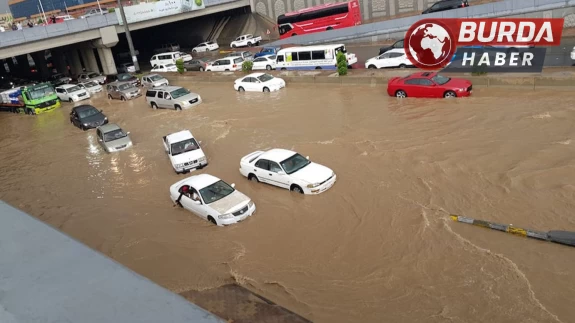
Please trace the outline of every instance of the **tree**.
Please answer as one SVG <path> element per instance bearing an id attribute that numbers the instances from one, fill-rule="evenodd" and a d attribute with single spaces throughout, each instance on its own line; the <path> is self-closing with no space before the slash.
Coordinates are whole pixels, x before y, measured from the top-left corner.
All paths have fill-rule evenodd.
<path id="1" fill-rule="evenodd" d="M 341 52 L 338 52 L 336 57 L 337 59 L 337 70 L 339 75 L 347 75 L 348 69 L 348 67 L 347 58 L 345 54 Z"/>
<path id="2" fill-rule="evenodd" d="M 242 64 L 242 71 L 246 72 L 250 72 L 252 70 L 253 66 L 253 62 L 251 61 L 244 61 Z"/>
<path id="3" fill-rule="evenodd" d="M 183 74 L 185 70 L 184 66 L 184 62 L 183 59 L 179 58 L 181 59 L 176 60 L 176 65 L 178 73 L 182 74 L 182 72 Z"/>

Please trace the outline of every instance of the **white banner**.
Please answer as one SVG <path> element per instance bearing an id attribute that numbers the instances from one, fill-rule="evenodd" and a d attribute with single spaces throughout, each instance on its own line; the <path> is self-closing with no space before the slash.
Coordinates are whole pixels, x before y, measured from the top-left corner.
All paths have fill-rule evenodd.
<path id="1" fill-rule="evenodd" d="M 162 17 L 205 8 L 204 0 L 163 0 L 159 1 L 146 3 L 141 3 L 137 5 L 127 6 L 124 7 L 124 12 L 128 23 L 131 23 L 148 20 L 155 19 Z M 119 8 L 115 11 L 121 26 L 123 23 Z"/>

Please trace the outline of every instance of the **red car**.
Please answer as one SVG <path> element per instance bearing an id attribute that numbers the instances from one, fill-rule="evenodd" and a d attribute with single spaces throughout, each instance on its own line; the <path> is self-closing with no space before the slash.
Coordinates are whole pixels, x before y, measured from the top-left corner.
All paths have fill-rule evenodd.
<path id="1" fill-rule="evenodd" d="M 472 83 L 464 79 L 452 78 L 446 77 L 434 72 L 422 72 L 412 74 L 406 77 L 395 77 L 389 80 L 387 89 L 388 95 L 400 98 L 410 97 L 431 98 L 441 98 L 464 97 L 470 96 L 472 91 Z"/>

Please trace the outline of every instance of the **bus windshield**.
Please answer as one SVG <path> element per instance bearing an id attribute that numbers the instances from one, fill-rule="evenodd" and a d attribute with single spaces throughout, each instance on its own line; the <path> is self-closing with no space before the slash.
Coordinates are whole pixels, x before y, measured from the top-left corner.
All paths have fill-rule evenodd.
<path id="1" fill-rule="evenodd" d="M 31 88 L 29 90 L 29 96 L 31 100 L 41 99 L 42 98 L 46 96 L 52 95 L 54 94 L 54 90 L 51 86 L 45 85 L 41 87 Z"/>

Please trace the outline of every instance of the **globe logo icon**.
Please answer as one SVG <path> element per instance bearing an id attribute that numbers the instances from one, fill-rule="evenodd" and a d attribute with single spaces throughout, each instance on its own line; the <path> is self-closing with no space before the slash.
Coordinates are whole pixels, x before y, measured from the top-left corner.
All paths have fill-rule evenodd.
<path id="1" fill-rule="evenodd" d="M 406 40 L 404 44 L 407 56 L 415 66 L 424 69 L 435 69 L 444 67 L 450 62 L 455 50 L 455 44 L 453 35 L 450 29 L 445 26 L 440 22 L 426 20 L 425 22 L 421 21 L 411 26 L 406 35 Z"/>

